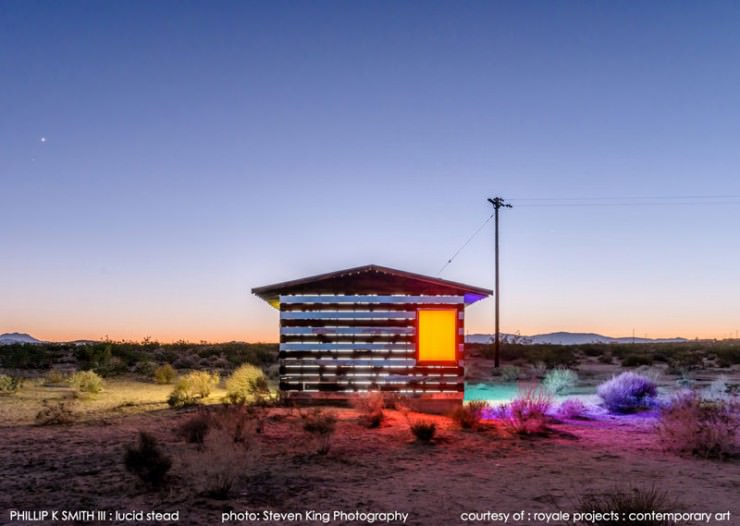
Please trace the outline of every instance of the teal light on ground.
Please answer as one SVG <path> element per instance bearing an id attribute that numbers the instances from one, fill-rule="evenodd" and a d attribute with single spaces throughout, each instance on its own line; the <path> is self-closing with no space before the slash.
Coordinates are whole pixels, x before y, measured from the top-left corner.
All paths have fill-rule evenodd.
<path id="1" fill-rule="evenodd" d="M 520 392 L 517 384 L 465 384 L 465 395 L 464 400 L 468 401 L 483 400 L 491 402 L 508 402 L 516 398 Z"/>

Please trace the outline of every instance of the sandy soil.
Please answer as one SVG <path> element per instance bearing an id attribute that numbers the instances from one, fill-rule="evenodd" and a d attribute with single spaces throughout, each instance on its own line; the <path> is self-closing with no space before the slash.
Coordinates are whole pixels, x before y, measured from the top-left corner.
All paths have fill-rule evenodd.
<path id="1" fill-rule="evenodd" d="M 410 513 L 407 524 L 441 525 L 460 524 L 460 512 L 508 511 L 549 512 L 575 509 L 582 494 L 610 492 L 614 487 L 656 485 L 680 502 L 682 511 L 731 511 L 736 525 L 740 522 L 740 464 L 683 458 L 662 451 L 653 432 L 654 418 L 641 416 L 607 417 L 598 420 L 555 423 L 551 437 L 519 438 L 491 425 L 480 431 L 461 431 L 446 417 L 412 416 L 436 421 L 441 433 L 432 446 L 413 443 L 406 419 L 397 411 L 387 411 L 387 418 L 381 429 L 367 429 L 357 424 L 357 413 L 350 409 L 336 409 L 340 419 L 330 452 L 325 456 L 313 455 L 314 445 L 301 428 L 299 416 L 286 410 L 274 410 L 249 454 L 236 452 L 224 460 L 208 447 L 202 453 L 177 438 L 172 430 L 189 414 L 167 410 L 131 415 L 121 415 L 69 426 L 40 427 L 20 425 L 1 429 L 0 465 L 4 466 L 0 492 L 1 522 L 8 523 L 10 509 L 181 511 L 179 524 L 219 524 L 222 510 L 301 512 L 305 510 L 398 511 Z M 152 432 L 174 459 L 171 481 L 166 490 L 150 491 L 123 469 L 123 445 L 132 442 L 140 429 Z M 208 477 L 212 465 L 237 466 L 240 475 L 226 501 L 199 495 L 199 476 Z M 271 524 L 320 524 L 306 520 L 265 522 Z M 187 465 L 191 458 L 200 458 L 203 463 Z M 517 524 L 545 524 L 538 521 L 525 521 Z"/>
<path id="2" fill-rule="evenodd" d="M 583 495 L 611 493 L 615 488 L 658 487 L 677 501 L 676 511 L 731 512 L 731 520 L 710 524 L 740 525 L 740 462 L 683 458 L 662 450 L 655 432 L 657 414 L 614 416 L 595 408 L 592 420 L 552 421 L 550 436 L 532 438 L 515 436 L 493 421 L 476 431 L 462 431 L 447 417 L 412 414 L 409 418 L 435 421 L 439 432 L 431 446 L 414 443 L 406 416 L 389 409 L 380 429 L 367 429 L 358 423 L 358 412 L 345 408 L 330 408 L 340 417 L 328 455 L 316 455 L 316 445 L 303 429 L 301 417 L 294 409 L 271 409 L 262 434 L 254 434 L 249 448 L 235 447 L 223 433 L 212 431 L 202 451 L 178 437 L 174 430 L 193 415 L 193 410 L 170 410 L 163 402 L 171 387 L 128 380 L 112 380 L 101 395 L 76 401 L 77 421 L 69 426 L 36 426 L 32 423 L 42 399 L 69 398 L 70 390 L 31 383 L 15 396 L 0 398 L 0 524 L 50 524 L 54 522 L 11 520 L 10 510 L 179 511 L 179 524 L 195 525 L 220 524 L 222 512 L 248 510 L 261 515 L 262 521 L 231 522 L 245 524 L 322 524 L 306 517 L 304 511 L 408 512 L 407 525 L 462 525 L 461 512 L 543 512 L 574 511 Z M 134 442 L 139 431 L 151 432 L 174 462 L 166 488 L 149 490 L 123 468 L 124 446 Z M 575 396 L 593 402 L 593 386 L 617 371 L 615 367 L 587 363 L 578 368 L 582 381 Z M 206 490 L 225 477 L 234 481 L 226 500 L 209 497 Z M 304 514 L 294 520 L 264 520 L 264 510 Z M 140 520 L 116 520 L 114 516 L 104 522 L 67 522 L 63 524 L 156 524 Z M 663 389 L 669 392 L 676 380 L 657 370 Z M 481 392 L 514 393 L 516 387 L 483 387 Z M 707 383 L 721 373 L 714 371 L 698 373 L 698 381 Z M 526 518 L 509 524 L 546 524 L 546 521 Z M 329 524 L 365 524 L 369 522 L 332 520 Z M 740 373 L 733 369 L 728 376 L 735 383 Z M 212 395 L 210 402 L 218 401 L 222 393 Z M 484 521 L 476 524 L 500 524 L 504 522 Z"/>

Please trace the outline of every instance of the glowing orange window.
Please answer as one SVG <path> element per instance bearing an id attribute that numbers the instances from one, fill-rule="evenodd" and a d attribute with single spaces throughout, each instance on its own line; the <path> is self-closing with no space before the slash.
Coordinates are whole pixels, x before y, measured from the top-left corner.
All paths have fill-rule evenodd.
<path id="1" fill-rule="evenodd" d="M 417 314 L 417 361 L 422 362 L 456 362 L 457 330 L 457 309 L 418 309 Z"/>

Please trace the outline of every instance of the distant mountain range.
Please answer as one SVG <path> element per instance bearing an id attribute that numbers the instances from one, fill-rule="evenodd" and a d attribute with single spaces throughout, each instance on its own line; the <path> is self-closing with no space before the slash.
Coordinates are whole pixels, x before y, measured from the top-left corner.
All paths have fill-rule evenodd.
<path id="1" fill-rule="evenodd" d="M 634 337 L 611 337 L 593 333 L 584 333 L 555 332 L 551 333 L 528 336 L 505 334 L 500 335 L 510 341 L 515 341 L 526 344 L 542 344 L 573 345 L 593 343 L 676 343 L 689 341 L 687 339 L 679 337 L 671 338 L 661 338 L 655 339 Z M 490 334 L 472 334 L 465 337 L 466 343 L 490 343 L 494 336 Z"/>
<path id="2" fill-rule="evenodd" d="M 610 337 L 594 333 L 585 333 L 553 332 L 555 333 L 540 334 L 529 336 L 524 336 L 508 334 L 502 334 L 502 339 L 528 344 L 547 344 L 572 345 L 594 343 L 675 343 L 689 341 L 682 337 L 651 339 L 652 338 Z M 33 337 L 29 334 L 13 332 L 0 335 L 0 345 L 6 344 L 23 343 L 31 344 L 46 343 Z M 493 334 L 472 334 L 465 337 L 465 343 L 492 343 Z M 92 340 L 77 340 L 70 342 L 63 342 L 80 344 L 87 343 L 96 343 Z"/>
<path id="3" fill-rule="evenodd" d="M 14 332 L 12 333 L 7 333 L 0 335 L 0 345 L 4 344 L 27 343 L 36 344 L 45 343 L 25 333 L 20 333 Z"/>

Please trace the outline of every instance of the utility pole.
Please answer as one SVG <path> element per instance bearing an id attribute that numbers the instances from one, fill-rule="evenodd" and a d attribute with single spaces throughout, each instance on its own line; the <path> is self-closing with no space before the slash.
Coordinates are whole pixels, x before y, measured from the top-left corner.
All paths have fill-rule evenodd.
<path id="1" fill-rule="evenodd" d="M 497 368 L 500 366 L 500 337 L 499 314 L 500 291 L 499 286 L 499 209 L 503 207 L 506 208 L 512 208 L 511 204 L 505 203 L 503 199 L 499 197 L 487 198 L 494 208 L 495 230 L 495 283 L 494 288 L 495 310 L 495 337 L 494 360 L 494 367 Z"/>

